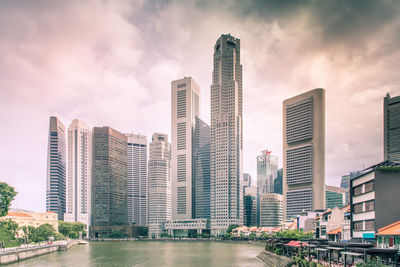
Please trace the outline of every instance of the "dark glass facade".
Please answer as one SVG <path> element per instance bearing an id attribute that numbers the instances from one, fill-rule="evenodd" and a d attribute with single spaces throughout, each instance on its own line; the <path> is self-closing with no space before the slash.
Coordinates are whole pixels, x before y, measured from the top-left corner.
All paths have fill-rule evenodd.
<path id="1" fill-rule="evenodd" d="M 256 218 L 256 199 L 255 197 L 250 195 L 246 195 L 245 197 L 244 195 L 244 224 L 247 226 L 255 226 L 257 225 Z"/>
<path id="2" fill-rule="evenodd" d="M 281 168 L 282 169 L 278 169 L 277 173 L 277 177 L 274 181 L 274 193 L 281 194 L 282 196 L 283 188 L 283 169 Z"/>
<path id="3" fill-rule="evenodd" d="M 192 189 L 193 207 L 193 218 L 210 218 L 210 126 L 197 117 L 196 117 L 194 134 L 193 155 L 193 185 Z"/>
<path id="4" fill-rule="evenodd" d="M 107 232 L 107 227 L 118 225 L 128 225 L 127 212 L 127 137 L 115 130 L 109 127 L 94 127 L 93 132 L 93 147 L 92 186 L 92 226 L 104 226 L 104 232 Z"/>

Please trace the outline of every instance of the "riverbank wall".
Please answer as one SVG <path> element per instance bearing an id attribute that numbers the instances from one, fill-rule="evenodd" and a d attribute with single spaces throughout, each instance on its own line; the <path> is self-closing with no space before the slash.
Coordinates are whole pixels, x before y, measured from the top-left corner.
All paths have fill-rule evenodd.
<path id="1" fill-rule="evenodd" d="M 256 257 L 269 267 L 288 267 L 292 266 L 292 261 L 290 258 L 283 256 L 278 255 L 267 251 L 263 251 Z"/>
<path id="2" fill-rule="evenodd" d="M 11 263 L 38 256 L 57 251 L 65 251 L 75 245 L 79 244 L 80 240 L 69 240 L 71 241 L 50 244 L 44 245 L 38 245 L 31 247 L 21 247 L 15 248 L 11 250 L 3 251 L 0 254 L 0 264 L 6 264 Z"/>

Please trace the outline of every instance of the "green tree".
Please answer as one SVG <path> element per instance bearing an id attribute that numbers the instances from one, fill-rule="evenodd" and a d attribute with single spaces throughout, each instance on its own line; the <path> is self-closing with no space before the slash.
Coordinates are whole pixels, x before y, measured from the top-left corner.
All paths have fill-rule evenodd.
<path id="1" fill-rule="evenodd" d="M 3 240 L 6 247 L 13 247 L 18 246 L 18 241 L 16 237 L 19 227 L 17 223 L 9 219 L 6 220 L 2 221 L 0 221 L 0 239 L 2 242 Z"/>
<path id="2" fill-rule="evenodd" d="M 14 188 L 6 183 L 2 182 L 0 182 L 0 217 L 6 216 L 8 212 L 10 204 L 16 195 L 17 193 Z"/>
<path id="3" fill-rule="evenodd" d="M 19 229 L 19 227 L 18 223 L 15 222 L 10 219 L 8 219 L 6 220 L 0 221 L 0 227 L 1 227 L 11 235 L 11 236 L 16 237 L 17 233 Z"/>
<path id="4" fill-rule="evenodd" d="M 59 224 L 58 231 L 66 237 L 68 237 L 72 239 L 75 239 L 79 237 L 79 232 L 82 232 L 82 236 L 86 236 L 86 225 L 80 222 L 69 222 L 59 221 Z"/>
<path id="5" fill-rule="evenodd" d="M 229 226 L 227 230 L 227 233 L 231 233 L 233 229 L 237 228 L 238 227 L 240 226 L 236 224 L 233 224 L 229 225 Z"/>
<path id="6" fill-rule="evenodd" d="M 312 237 L 312 233 L 305 233 L 301 230 L 285 230 L 285 231 L 273 233 L 273 237 L 282 238 L 287 238 L 299 240 L 306 239 L 308 239 Z"/>
<path id="7" fill-rule="evenodd" d="M 55 234 L 55 230 L 53 226 L 49 224 L 43 224 L 36 228 L 38 232 L 39 241 L 37 242 L 45 241 L 49 240 L 49 239 L 52 235 L 54 238 Z"/>

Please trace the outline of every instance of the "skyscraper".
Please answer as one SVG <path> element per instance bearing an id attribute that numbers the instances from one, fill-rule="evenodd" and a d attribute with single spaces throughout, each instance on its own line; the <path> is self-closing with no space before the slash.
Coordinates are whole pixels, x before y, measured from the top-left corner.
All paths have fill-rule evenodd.
<path id="1" fill-rule="evenodd" d="M 128 196 L 127 197 L 127 207 L 128 223 L 132 224 L 133 223 L 140 226 L 147 226 L 148 222 L 148 190 L 147 167 L 147 137 L 139 134 L 126 134 L 127 138 L 127 146 L 128 168 L 127 172 L 128 176 L 127 181 L 128 182 L 127 189 Z"/>
<path id="2" fill-rule="evenodd" d="M 343 175 L 341 179 L 341 182 L 340 187 L 343 188 L 349 188 L 350 180 L 350 174 L 348 175 Z"/>
<path id="3" fill-rule="evenodd" d="M 86 224 L 87 230 L 89 231 L 91 211 L 91 198 L 92 154 L 92 132 L 89 126 L 88 126 L 82 121 L 76 119 L 73 120 L 68 129 L 68 160 L 67 193 L 67 203 L 66 212 L 64 216 L 64 221 L 74 222 L 78 221 Z"/>
<path id="4" fill-rule="evenodd" d="M 194 134 L 193 161 L 193 181 L 192 194 L 193 204 L 192 206 L 193 218 L 199 218 L 210 219 L 210 126 L 203 122 L 200 118 L 196 117 L 196 121 Z"/>
<path id="5" fill-rule="evenodd" d="M 277 172 L 277 177 L 274 181 L 274 193 L 281 194 L 282 196 L 283 188 L 283 170 L 281 167 Z"/>
<path id="6" fill-rule="evenodd" d="M 284 217 L 289 218 L 297 215 L 304 211 L 308 211 L 321 210 L 325 208 L 325 93 L 323 89 L 315 89 L 283 101 L 283 186 L 284 210 Z"/>
<path id="7" fill-rule="evenodd" d="M 63 219 L 66 208 L 66 132 L 64 124 L 56 117 L 50 117 L 48 141 L 46 187 L 46 211 L 51 211 L 57 213 L 59 220 Z"/>
<path id="8" fill-rule="evenodd" d="M 128 225 L 127 210 L 127 137 L 123 134 L 109 127 L 93 127 L 93 143 L 92 148 L 93 152 L 92 161 L 93 159 L 92 174 L 92 225 L 91 229 L 92 235 L 96 236 L 110 233 L 115 225 Z"/>
<path id="9" fill-rule="evenodd" d="M 171 106 L 172 154 L 171 162 L 172 176 L 172 197 L 173 219 L 191 219 L 193 216 L 192 199 L 193 183 L 193 154 L 194 140 L 193 140 L 196 121 L 196 117 L 199 117 L 200 107 L 200 88 L 191 77 L 186 77 L 182 79 L 171 82 Z"/>
<path id="10" fill-rule="evenodd" d="M 165 134 L 154 133 L 152 136 L 152 141 L 149 146 L 150 147 L 148 167 L 149 195 L 149 237 L 159 237 L 162 232 L 161 224 L 172 218 L 172 187 L 170 163 L 170 145 L 168 142 L 168 136 Z"/>
<path id="11" fill-rule="evenodd" d="M 228 34 L 229 35 L 222 35 L 217 41 L 214 47 L 214 59 L 211 90 L 211 191 L 211 220 L 212 234 L 219 234 L 225 232 L 229 225 L 234 224 L 243 224 L 243 205 L 242 194 L 240 183 L 242 175 L 243 126 L 242 117 L 242 66 L 240 63 L 240 40 Z"/>
<path id="12" fill-rule="evenodd" d="M 243 223 L 244 225 L 249 226 L 255 226 L 257 225 L 256 218 L 256 199 L 254 196 L 250 195 L 244 195 L 243 200 L 244 198 L 244 213 L 243 218 L 244 216 Z"/>
<path id="13" fill-rule="evenodd" d="M 251 186 L 252 184 L 251 185 L 252 180 L 251 175 L 248 173 L 243 173 L 241 184 L 243 195 L 245 194 L 245 190 L 246 188 Z"/>
<path id="14" fill-rule="evenodd" d="M 344 188 L 326 185 L 325 194 L 326 192 L 326 209 L 332 209 L 336 207 L 342 208 L 348 204 L 347 202 L 348 198 L 347 199 L 346 195 L 348 191 Z"/>
<path id="15" fill-rule="evenodd" d="M 271 155 L 271 151 L 264 150 L 261 155 L 257 156 L 257 224 L 260 225 L 261 207 L 260 205 L 261 201 L 261 195 L 274 193 L 274 182 L 277 177 L 278 163 L 278 157 Z"/>
<path id="16" fill-rule="evenodd" d="M 384 160 L 391 160 L 400 159 L 400 96 L 395 97 L 391 97 L 389 92 L 384 99 Z"/>
<path id="17" fill-rule="evenodd" d="M 261 155 L 257 156 L 257 187 L 259 194 L 267 194 L 274 193 L 274 181 L 277 177 L 278 165 L 278 156 L 271 155 L 271 151 L 264 150 Z"/>
<path id="18" fill-rule="evenodd" d="M 280 226 L 283 220 L 283 196 L 279 194 L 271 193 L 273 194 L 262 194 L 260 197 L 260 227 L 275 227 Z"/>

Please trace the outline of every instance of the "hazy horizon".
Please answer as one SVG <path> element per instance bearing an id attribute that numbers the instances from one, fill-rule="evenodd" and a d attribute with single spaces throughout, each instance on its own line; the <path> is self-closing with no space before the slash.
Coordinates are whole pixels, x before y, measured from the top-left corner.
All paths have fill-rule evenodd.
<path id="1" fill-rule="evenodd" d="M 282 167 L 282 101 L 315 88 L 324 88 L 326 92 L 326 184 L 338 186 L 342 175 L 367 167 L 383 160 L 383 99 L 388 91 L 393 96 L 400 95 L 400 79 L 398 73 L 400 62 L 400 1 L 296 1 L 292 3 L 280 1 L 110 1 L 106 0 L 74 1 L 17 1 L 5 0 L 0 2 L 0 122 L 2 126 L 0 133 L 0 179 L 15 187 L 18 194 L 12 207 L 38 211 L 45 211 L 48 127 L 50 116 L 56 116 L 68 127 L 73 119 L 79 119 L 91 126 L 109 126 L 123 133 L 140 133 L 146 135 L 150 142 L 152 132 L 168 133 L 170 141 L 171 114 L 170 99 L 171 81 L 190 75 L 201 87 L 201 119 L 210 123 L 210 91 L 214 44 L 221 34 L 231 34 L 241 40 L 241 63 L 243 67 L 243 103 L 244 171 L 256 178 L 256 156 L 266 149 L 279 157 L 279 167 Z"/>

